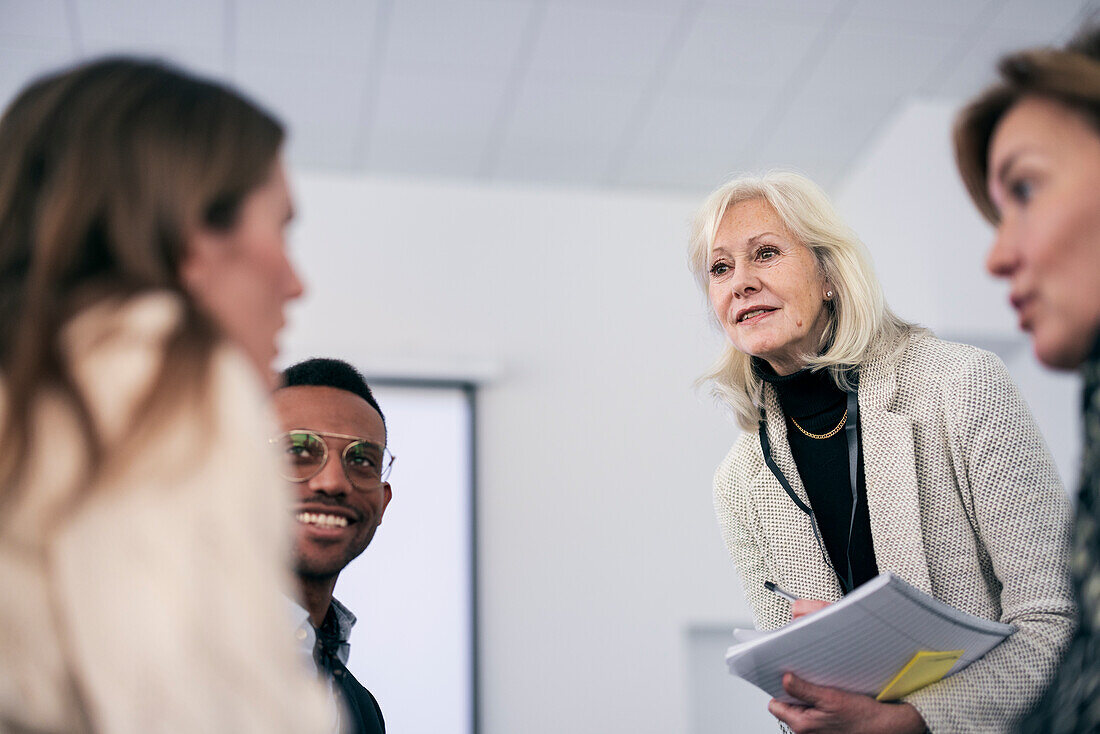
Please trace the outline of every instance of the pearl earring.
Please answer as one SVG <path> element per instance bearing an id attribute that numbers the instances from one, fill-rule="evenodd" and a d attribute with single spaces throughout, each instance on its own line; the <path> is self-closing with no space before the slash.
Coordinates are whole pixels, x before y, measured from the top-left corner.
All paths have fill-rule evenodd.
<path id="1" fill-rule="evenodd" d="M 832 290 L 830 290 L 826 292 L 826 298 L 832 299 L 830 298 L 832 298 L 834 294 Z"/>

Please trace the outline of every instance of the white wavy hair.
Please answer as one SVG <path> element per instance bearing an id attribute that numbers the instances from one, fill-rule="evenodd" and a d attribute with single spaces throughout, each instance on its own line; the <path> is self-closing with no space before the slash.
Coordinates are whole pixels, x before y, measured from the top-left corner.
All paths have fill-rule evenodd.
<path id="1" fill-rule="evenodd" d="M 836 294 L 827 304 L 829 312 L 819 354 L 807 356 L 805 366 L 811 370 L 826 369 L 841 390 L 851 389 L 850 370 L 868 361 L 883 345 L 894 345 L 899 353 L 906 343 L 902 338 L 923 329 L 896 316 L 886 303 L 866 247 L 837 214 L 823 191 L 807 177 L 792 172 L 774 172 L 759 176 L 743 176 L 727 182 L 710 194 L 695 215 L 689 243 L 689 264 L 709 302 L 709 256 L 720 224 L 728 208 L 744 201 L 761 200 L 767 202 L 799 242 L 810 249 L 821 272 Z M 757 426 L 762 404 L 762 382 L 751 366 L 751 356 L 729 345 L 700 382 L 712 384 L 713 394 L 732 408 L 742 428 L 749 431 Z"/>

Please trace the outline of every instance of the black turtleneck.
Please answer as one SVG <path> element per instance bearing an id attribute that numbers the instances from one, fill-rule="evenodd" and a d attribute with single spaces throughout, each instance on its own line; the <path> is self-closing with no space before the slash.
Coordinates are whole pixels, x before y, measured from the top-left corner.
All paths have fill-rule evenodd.
<path id="1" fill-rule="evenodd" d="M 808 496 L 831 562 L 840 579 L 846 579 L 849 558 L 856 587 L 879 574 L 871 536 L 862 454 L 860 449 L 857 474 L 857 505 L 854 526 L 851 525 L 851 488 L 846 434 L 843 428 L 827 439 L 810 438 L 797 428 L 794 421 L 806 431 L 819 435 L 827 434 L 839 424 L 846 410 L 847 395 L 834 384 L 827 370 L 813 372 L 803 370 L 787 376 L 778 376 L 763 360 L 754 360 L 754 365 L 761 378 L 775 389 L 786 418 L 788 440 L 799 474 Z"/>

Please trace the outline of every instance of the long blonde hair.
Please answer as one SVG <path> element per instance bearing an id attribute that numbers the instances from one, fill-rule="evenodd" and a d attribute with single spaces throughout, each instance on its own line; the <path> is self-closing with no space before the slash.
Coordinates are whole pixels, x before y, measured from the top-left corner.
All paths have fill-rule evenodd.
<path id="1" fill-rule="evenodd" d="M 823 191 L 807 177 L 791 172 L 773 172 L 760 177 L 748 176 L 732 179 L 711 193 L 695 215 L 689 242 L 689 264 L 705 295 L 709 294 L 709 256 L 720 224 L 728 208 L 751 199 L 766 201 L 796 238 L 812 252 L 823 276 L 835 289 L 835 297 L 828 302 L 828 323 L 822 338 L 821 354 L 807 356 L 806 368 L 827 369 L 840 390 L 851 389 L 850 370 L 866 362 L 883 345 L 897 345 L 902 337 L 920 329 L 896 316 L 887 305 L 866 248 L 851 229 L 838 216 Z M 728 344 L 720 357 L 700 380 L 711 384 L 715 395 L 732 408 L 741 426 L 747 430 L 757 425 L 762 401 L 762 381 L 752 368 L 751 357 Z"/>
<path id="2" fill-rule="evenodd" d="M 155 290 L 177 292 L 185 304 L 185 317 L 168 340 L 163 367 L 133 419 L 147 420 L 197 397 L 219 334 L 182 287 L 178 272 L 190 232 L 201 226 L 225 229 L 234 226 L 241 201 L 268 176 L 283 138 L 283 129 L 275 119 L 225 86 L 198 79 L 159 63 L 114 57 L 41 78 L 22 91 L 0 118 L 0 366 L 4 378 L 6 401 L 0 461 L 0 501 L 13 497 L 31 438 L 31 407 L 45 388 L 56 392 L 70 404 L 81 423 L 92 473 L 104 462 L 104 446 L 62 355 L 59 332 L 72 317 L 95 304 Z"/>

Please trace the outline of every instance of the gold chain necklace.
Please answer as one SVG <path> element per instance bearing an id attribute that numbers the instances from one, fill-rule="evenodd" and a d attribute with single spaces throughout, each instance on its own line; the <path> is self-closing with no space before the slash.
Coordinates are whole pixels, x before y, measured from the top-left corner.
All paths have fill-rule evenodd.
<path id="1" fill-rule="evenodd" d="M 840 431 L 845 425 L 848 413 L 846 409 L 838 425 L 828 432 L 824 434 L 817 434 L 809 432 L 798 424 L 792 416 L 790 419 L 793 425 L 803 434 L 813 439 L 823 440 L 830 438 Z"/>

